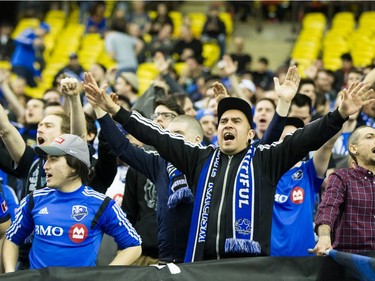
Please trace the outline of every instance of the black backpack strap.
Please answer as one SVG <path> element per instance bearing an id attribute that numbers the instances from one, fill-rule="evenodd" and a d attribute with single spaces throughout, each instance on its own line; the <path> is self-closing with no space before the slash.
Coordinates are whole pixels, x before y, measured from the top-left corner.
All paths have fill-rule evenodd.
<path id="1" fill-rule="evenodd" d="M 33 207 L 34 209 L 34 202 L 33 193 L 32 191 L 29 195 L 29 202 L 28 209 L 31 214 Z"/>
<path id="2" fill-rule="evenodd" d="M 97 224 L 102 215 L 106 209 L 108 205 L 111 201 L 112 200 L 111 198 L 107 196 L 102 203 L 100 207 L 95 215 L 91 225 L 91 229 L 93 229 Z"/>

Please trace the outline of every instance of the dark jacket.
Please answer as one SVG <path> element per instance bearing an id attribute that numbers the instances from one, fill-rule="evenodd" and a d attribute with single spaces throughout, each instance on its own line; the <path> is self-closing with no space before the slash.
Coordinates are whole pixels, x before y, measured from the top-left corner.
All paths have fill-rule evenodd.
<path id="1" fill-rule="evenodd" d="M 142 255 L 151 257 L 156 259 L 158 258 L 157 235 L 157 228 L 156 209 L 157 203 L 155 185 L 142 174 L 130 167 L 126 175 L 125 190 L 121 207 L 126 214 L 128 219 L 142 239 Z"/>
<path id="2" fill-rule="evenodd" d="M 280 177 L 311 150 L 316 150 L 339 131 L 345 121 L 337 110 L 308 125 L 302 129 L 298 129 L 293 135 L 285 137 L 283 142 L 270 145 L 257 145 L 252 162 L 254 169 L 255 200 L 254 207 L 254 240 L 260 242 L 262 255 L 270 255 L 270 237 L 272 221 L 272 211 L 274 199 L 275 188 Z M 182 138 L 168 133 L 136 113 L 131 113 L 122 108 L 113 118 L 122 124 L 124 128 L 135 137 L 145 143 L 154 146 L 163 158 L 167 159 L 193 182 L 192 186 L 196 188 L 202 169 L 207 161 L 211 157 L 216 149 L 212 146 L 204 147 L 184 142 Z M 204 259 L 227 258 L 241 255 L 229 255 L 224 252 L 224 241 L 233 234 L 232 207 L 232 198 L 234 183 L 239 166 L 247 151 L 246 149 L 230 158 L 223 153 L 219 161 L 218 172 L 214 180 L 214 188 L 212 192 L 212 199 L 209 212 L 209 221 L 214 222 L 208 224 Z M 224 179 L 226 171 L 229 178 L 224 186 Z M 220 243 L 216 252 L 216 241 Z M 218 230 L 216 229 L 218 225 L 222 227 Z M 222 206 L 219 202 L 224 199 Z M 227 194 L 221 198 L 223 193 Z M 221 220 L 220 224 L 215 222 Z"/>
<path id="3" fill-rule="evenodd" d="M 151 253 L 151 245 L 155 238 L 156 241 L 156 221 L 158 225 L 158 238 L 159 260 L 167 262 L 182 262 L 184 258 L 189 228 L 192 205 L 181 204 L 174 208 L 170 209 L 167 206 L 169 194 L 168 188 L 170 180 L 166 169 L 168 162 L 154 152 L 149 152 L 131 145 L 128 139 L 124 137 L 108 114 L 98 120 L 106 138 L 118 157 L 139 172 L 145 176 L 155 184 L 157 196 L 157 222 L 154 209 L 147 205 L 145 198 L 150 198 L 152 194 L 146 194 L 151 191 L 151 187 L 147 184 L 145 179 L 136 175 L 134 170 L 129 169 L 125 189 L 124 202 L 123 204 L 130 220 L 133 224 L 143 240 L 142 247 L 146 249 L 142 254 Z M 133 179 L 130 183 L 128 177 Z M 138 182 L 142 180 L 142 184 Z M 155 233 L 155 237 L 151 236 Z"/>

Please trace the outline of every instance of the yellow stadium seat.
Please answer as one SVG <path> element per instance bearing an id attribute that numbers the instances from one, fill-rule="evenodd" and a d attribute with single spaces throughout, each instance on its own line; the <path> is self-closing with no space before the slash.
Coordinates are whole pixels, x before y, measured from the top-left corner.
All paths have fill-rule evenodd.
<path id="1" fill-rule="evenodd" d="M 231 14 L 227 12 L 223 12 L 219 13 L 219 18 L 224 22 L 226 29 L 226 34 L 227 36 L 231 36 L 233 32 L 233 20 Z"/>
<path id="2" fill-rule="evenodd" d="M 202 55 L 204 59 L 204 66 L 209 67 L 213 67 L 215 63 L 217 63 L 220 57 L 220 49 L 217 43 L 205 43 L 204 42 L 203 47 Z"/>
<path id="3" fill-rule="evenodd" d="M 10 70 L 12 67 L 11 63 L 8 61 L 0 61 L 0 69 L 5 69 Z"/>
<path id="4" fill-rule="evenodd" d="M 87 61 L 91 63 L 92 62 L 96 62 L 99 57 L 99 56 L 101 52 L 95 52 L 79 51 L 78 54 L 78 58 L 80 63 L 82 63 L 87 62 Z"/>
<path id="5" fill-rule="evenodd" d="M 50 26 L 50 33 L 56 33 L 63 29 L 64 25 L 65 25 L 64 20 L 58 19 L 51 19 L 45 22 Z"/>
<path id="6" fill-rule="evenodd" d="M 99 54 L 104 48 L 104 44 L 103 42 L 99 42 L 96 44 L 91 44 L 81 45 L 81 50 L 84 51 L 98 52 Z"/>
<path id="7" fill-rule="evenodd" d="M 362 12 L 359 19 L 359 27 L 362 28 L 375 28 L 373 27 L 375 20 L 375 12 L 373 11 L 365 11 L 367 12 Z M 368 25 L 371 24 L 373 25 Z"/>
<path id="8" fill-rule="evenodd" d="M 102 42 L 103 40 L 100 35 L 101 34 L 95 33 L 89 33 L 84 35 L 81 41 L 82 43 L 82 45 L 91 44 L 97 44 L 98 42 Z"/>
<path id="9" fill-rule="evenodd" d="M 293 60 L 297 63 L 298 67 L 300 67 L 304 69 L 306 69 L 312 64 L 314 60 L 301 58 L 293 58 Z"/>
<path id="10" fill-rule="evenodd" d="M 85 30 L 85 26 L 83 24 L 69 23 L 64 30 L 65 36 L 80 37 L 82 36 Z"/>
<path id="11" fill-rule="evenodd" d="M 39 99 L 43 97 L 43 95 L 44 91 L 48 88 L 42 84 L 39 86 L 34 88 L 26 87 L 25 90 L 25 94 L 30 97 L 33 98 L 37 98 Z"/>
<path id="12" fill-rule="evenodd" d="M 60 10 L 50 10 L 46 13 L 45 20 L 54 19 L 60 19 L 65 20 L 66 18 L 66 13 L 64 11 Z"/>
<path id="13" fill-rule="evenodd" d="M 153 10 L 149 11 L 148 10 L 148 15 L 152 21 L 154 19 L 157 17 L 157 11 Z"/>
<path id="14" fill-rule="evenodd" d="M 149 43 L 152 41 L 152 36 L 149 34 L 145 34 L 143 35 L 143 39 L 147 45 Z"/>
<path id="15" fill-rule="evenodd" d="M 332 20 L 333 22 L 338 21 L 343 21 L 354 22 L 355 20 L 354 14 L 352 12 L 346 11 L 344 12 L 337 12 L 334 16 Z"/>
<path id="16" fill-rule="evenodd" d="M 206 16 L 204 13 L 196 12 L 191 12 L 187 14 L 190 21 L 191 30 L 193 35 L 196 37 L 200 37 L 206 20 Z"/>
<path id="17" fill-rule="evenodd" d="M 56 71 L 56 72 L 58 71 L 66 65 L 64 62 L 50 62 L 52 63 L 47 63 L 43 71 L 47 71 L 51 72 Z"/>
<path id="18" fill-rule="evenodd" d="M 53 55 L 49 57 L 47 63 L 50 64 L 59 63 L 64 64 L 64 65 L 68 63 L 69 59 L 68 60 L 68 55 L 64 56 L 63 56 L 59 54 L 58 54 L 55 56 Z"/>
<path id="19" fill-rule="evenodd" d="M 326 56 L 335 57 L 339 57 L 343 54 L 347 53 L 350 51 L 347 49 L 337 48 L 333 46 L 329 46 L 329 47 L 324 48 L 322 52 L 323 56 L 328 55 Z"/>
<path id="20" fill-rule="evenodd" d="M 306 50 L 300 49 L 302 50 L 294 50 L 291 55 L 291 59 L 292 58 L 295 60 L 300 60 L 298 59 L 307 60 L 311 60 L 311 61 L 317 58 L 317 55 L 314 53 L 310 52 L 310 50 Z"/>
<path id="21" fill-rule="evenodd" d="M 360 67 L 358 68 L 369 66 L 367 65 L 372 65 L 373 57 L 365 56 L 355 56 L 354 54 L 353 59 L 353 65 L 356 67 Z"/>
<path id="22" fill-rule="evenodd" d="M 307 13 L 302 20 L 302 25 L 303 29 L 309 29 L 313 28 L 315 29 L 324 30 L 326 27 L 326 18 L 324 14 L 322 13 Z"/>
<path id="23" fill-rule="evenodd" d="M 342 65 L 341 59 L 339 58 L 323 58 L 323 62 L 324 66 L 325 69 L 335 71 L 339 69 Z"/>
<path id="24" fill-rule="evenodd" d="M 179 35 L 180 37 L 180 32 L 183 20 L 183 15 L 178 11 L 170 11 L 168 14 L 171 18 L 173 22 L 174 28 L 173 35 L 176 39 Z"/>
<path id="25" fill-rule="evenodd" d="M 115 2 L 117 1 L 112 1 L 113 0 L 109 1 L 105 1 L 105 11 L 104 15 L 106 18 L 110 18 L 112 14 L 113 9 L 115 5 Z"/>
<path id="26" fill-rule="evenodd" d="M 153 79 L 159 74 L 159 72 L 154 63 L 152 62 L 148 63 L 142 63 L 138 65 L 137 72 L 137 76 L 144 78 Z"/>
<path id="27" fill-rule="evenodd" d="M 355 30 L 354 35 L 361 35 L 371 37 L 374 35 L 374 30 L 367 28 L 360 27 Z M 375 20 L 374 23 L 375 25 Z"/>
<path id="28" fill-rule="evenodd" d="M 12 38 L 16 38 L 21 32 L 28 28 L 37 28 L 40 24 L 40 23 L 39 19 L 35 18 L 24 18 L 19 21 L 11 35 Z"/>
<path id="29" fill-rule="evenodd" d="M 303 29 L 305 30 L 301 30 L 300 35 L 299 33 L 298 39 L 300 39 L 308 41 L 314 40 L 313 41 L 317 40 L 321 40 L 321 39 L 323 36 L 323 31 L 318 29 Z"/>
<path id="30" fill-rule="evenodd" d="M 81 63 L 81 65 L 83 68 L 83 69 L 87 70 L 91 68 L 94 63 L 96 63 L 96 60 L 91 60 L 89 61 L 85 61 Z"/>
<path id="31" fill-rule="evenodd" d="M 148 79 L 143 79 L 141 76 L 140 78 L 137 74 L 138 80 L 138 95 L 143 95 L 146 90 L 150 87 L 153 81 L 154 80 Z"/>
<path id="32" fill-rule="evenodd" d="M 177 74 L 180 75 L 181 75 L 182 71 L 186 68 L 186 63 L 184 62 L 177 62 L 176 64 L 175 62 L 173 66 L 176 71 Z"/>
<path id="33" fill-rule="evenodd" d="M 40 20 L 36 18 L 24 18 L 20 20 L 19 21 L 17 25 L 23 25 L 35 28 L 39 26 L 40 22 Z"/>
<path id="34" fill-rule="evenodd" d="M 97 62 L 103 65 L 108 68 L 115 66 L 117 64 L 108 54 L 108 53 L 103 50 L 97 59 Z"/>
<path id="35" fill-rule="evenodd" d="M 153 80 L 157 77 L 158 74 L 152 71 L 146 70 L 145 69 L 141 70 L 138 69 L 136 74 L 139 79 L 143 79 L 152 81 Z"/>

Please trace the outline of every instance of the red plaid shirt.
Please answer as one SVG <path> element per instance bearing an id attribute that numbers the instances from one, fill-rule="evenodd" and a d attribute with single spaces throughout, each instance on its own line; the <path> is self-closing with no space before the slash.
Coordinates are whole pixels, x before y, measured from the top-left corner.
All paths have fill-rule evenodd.
<path id="1" fill-rule="evenodd" d="M 354 253 L 361 253 L 375 250 L 375 176 L 371 171 L 359 166 L 353 168 L 341 169 L 334 172 L 329 176 L 327 188 L 318 209 L 315 221 L 317 231 L 318 225 L 326 224 L 330 226 L 332 230 L 332 245 L 334 249 Z"/>

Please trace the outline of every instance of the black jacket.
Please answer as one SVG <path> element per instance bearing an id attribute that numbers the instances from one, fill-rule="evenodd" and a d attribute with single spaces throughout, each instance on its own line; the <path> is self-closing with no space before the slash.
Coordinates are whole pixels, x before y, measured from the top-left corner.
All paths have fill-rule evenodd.
<path id="1" fill-rule="evenodd" d="M 293 135 L 285 137 L 284 142 L 257 146 L 252 161 L 254 169 L 255 200 L 254 211 L 254 240 L 260 242 L 262 255 L 270 255 L 270 237 L 272 221 L 272 211 L 275 190 L 278 180 L 285 172 L 306 155 L 310 151 L 316 150 L 339 131 L 345 121 L 337 110 L 308 125 L 302 129 L 298 129 Z M 114 116 L 115 120 L 124 125 L 126 130 L 138 139 L 147 144 L 154 146 L 163 158 L 169 161 L 193 182 L 193 190 L 197 185 L 201 171 L 206 162 L 218 148 L 212 146 L 204 147 L 184 142 L 182 138 L 168 133 L 149 121 L 134 113 L 132 114 L 121 108 L 118 113 Z M 234 183 L 239 165 L 246 153 L 247 149 L 231 157 L 222 153 L 219 163 L 218 173 L 214 180 L 214 186 L 209 213 L 209 219 L 204 256 L 204 259 L 235 257 L 224 253 L 224 239 L 232 237 L 233 228 L 232 215 L 232 198 Z M 226 185 L 223 186 L 226 169 L 228 169 L 228 179 Z M 220 209 L 221 194 L 225 194 L 223 208 Z M 221 220 L 221 229 L 217 231 L 217 220 Z M 220 241 L 216 252 L 216 241 Z"/>

